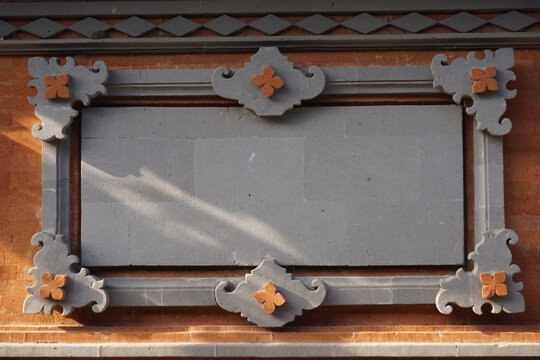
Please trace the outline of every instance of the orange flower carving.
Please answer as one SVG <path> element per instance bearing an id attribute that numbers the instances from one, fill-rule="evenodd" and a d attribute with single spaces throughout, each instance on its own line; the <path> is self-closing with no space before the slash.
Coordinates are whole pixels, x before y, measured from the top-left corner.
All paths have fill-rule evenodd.
<path id="1" fill-rule="evenodd" d="M 276 306 L 280 306 L 284 304 L 286 300 L 281 293 L 276 293 L 276 289 L 274 285 L 270 282 L 269 282 L 264 286 L 264 290 L 256 293 L 254 297 L 258 302 L 263 304 L 263 308 L 268 314 L 272 314 L 275 310 Z"/>
<path id="2" fill-rule="evenodd" d="M 45 76 L 44 81 L 48 87 L 45 92 L 45 99 L 55 99 L 58 97 L 66 99 L 70 97 L 70 93 L 68 88 L 66 87 L 69 82 L 69 74 L 59 74 L 55 77 L 50 75 Z"/>
<path id="3" fill-rule="evenodd" d="M 482 297 L 487 299 L 493 297 L 495 294 L 499 296 L 506 296 L 508 293 L 506 284 L 504 284 L 505 278 L 505 271 L 497 271 L 492 275 L 488 273 L 480 273 L 480 280 L 483 285 L 482 292 Z"/>
<path id="4" fill-rule="evenodd" d="M 50 273 L 42 273 L 42 282 L 45 284 L 40 288 L 39 295 L 42 298 L 47 298 L 51 297 L 55 300 L 63 300 L 65 297 L 65 291 L 61 288 L 66 285 L 68 276 L 64 275 L 58 275 L 54 276 Z"/>
<path id="5" fill-rule="evenodd" d="M 471 78 L 475 81 L 472 87 L 472 93 L 482 93 L 488 90 L 493 91 L 498 90 L 498 84 L 495 78 L 496 72 L 496 66 L 485 67 L 485 70 L 477 68 L 470 69 L 469 73 Z"/>
<path id="6" fill-rule="evenodd" d="M 261 74 L 257 74 L 252 78 L 252 82 L 257 86 L 262 88 L 262 92 L 267 98 L 271 97 L 277 89 L 281 88 L 284 84 L 283 80 L 276 75 L 274 78 L 275 72 L 270 65 L 266 65 L 263 69 Z"/>

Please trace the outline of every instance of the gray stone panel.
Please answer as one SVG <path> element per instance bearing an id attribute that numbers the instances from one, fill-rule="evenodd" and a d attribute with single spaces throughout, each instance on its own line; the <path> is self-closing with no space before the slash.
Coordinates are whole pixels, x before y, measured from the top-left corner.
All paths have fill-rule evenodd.
<path id="1" fill-rule="evenodd" d="M 420 265 L 461 264 L 463 260 L 463 196 L 461 108 L 455 105 L 437 106 L 321 107 L 295 109 L 278 120 L 263 119 L 244 108 L 92 108 L 83 110 L 81 179 L 83 264 L 89 266 L 140 265 L 258 265 L 263 257 L 273 257 L 284 265 Z"/>

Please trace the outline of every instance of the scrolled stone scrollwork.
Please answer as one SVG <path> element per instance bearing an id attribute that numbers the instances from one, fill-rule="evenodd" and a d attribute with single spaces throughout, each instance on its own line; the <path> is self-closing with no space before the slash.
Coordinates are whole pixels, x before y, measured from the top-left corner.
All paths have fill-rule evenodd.
<path id="1" fill-rule="evenodd" d="M 235 286 L 231 281 L 222 281 L 216 286 L 215 295 L 217 304 L 225 310 L 236 313 L 240 312 L 242 317 L 246 317 L 248 321 L 264 327 L 280 327 L 293 320 L 297 316 L 301 315 L 303 310 L 313 309 L 321 305 L 326 296 L 326 286 L 322 280 L 314 279 L 308 288 L 301 280 L 293 280 L 291 274 L 286 272 L 286 269 L 278 265 L 274 259 L 264 259 L 258 267 L 245 276 L 245 280 Z M 277 301 L 278 307 L 264 306 L 267 300 Z"/>
<path id="2" fill-rule="evenodd" d="M 36 116 L 42 121 L 42 125 L 37 124 L 32 127 L 32 134 L 37 138 L 44 141 L 49 141 L 55 139 L 61 140 L 66 138 L 66 132 L 73 119 L 80 113 L 72 106 L 79 101 L 87 107 L 95 96 L 107 94 L 107 89 L 104 84 L 108 81 L 109 71 L 105 62 L 99 61 L 94 64 L 92 69 L 77 64 L 73 58 L 67 56 L 65 65 L 61 65 L 58 58 L 52 57 L 49 61 L 40 57 L 29 58 L 28 71 L 35 78 L 29 82 L 29 87 L 38 89 L 37 95 L 28 98 L 29 102 L 36 106 L 35 111 Z"/>
<path id="3" fill-rule="evenodd" d="M 513 48 L 503 48 L 495 51 L 485 50 L 485 59 L 477 59 L 475 52 L 470 52 L 466 58 L 458 58 L 449 63 L 447 55 L 439 54 L 433 58 L 431 68 L 434 76 L 433 87 L 442 89 L 446 93 L 452 96 L 453 101 L 458 104 L 466 97 L 472 99 L 473 105 L 466 108 L 467 115 L 474 115 L 477 130 L 486 130 L 490 135 L 499 136 L 507 134 L 511 129 L 512 125 L 511 120 L 502 116 L 506 110 L 506 100 L 515 98 L 517 90 L 508 90 L 506 86 L 509 81 L 515 80 L 515 74 L 510 70 L 514 65 L 514 59 Z M 485 74 L 480 78 L 480 72 Z M 488 76 L 493 72 L 495 76 Z M 484 87 L 490 91 L 484 91 Z"/>
<path id="4" fill-rule="evenodd" d="M 487 304 L 491 305 L 491 313 L 499 313 L 503 310 L 508 313 L 522 312 L 525 308 L 524 297 L 520 292 L 524 285 L 520 282 L 514 282 L 513 276 L 521 271 L 518 265 L 512 263 L 512 254 L 507 244 L 516 244 L 518 240 L 517 234 L 511 230 L 506 229 L 493 232 L 487 232 L 474 251 L 469 254 L 468 258 L 475 264 L 471 271 L 466 271 L 462 268 L 458 269 L 455 275 L 441 280 L 441 288 L 436 297 L 436 306 L 441 313 L 447 314 L 451 313 L 453 309 L 450 303 L 454 303 L 462 307 L 471 307 L 476 314 L 482 314 L 482 305 Z M 485 274 L 498 274 L 493 276 L 494 281 L 504 281 L 505 289 L 501 285 L 498 293 L 494 283 L 494 294 L 487 294 L 486 285 L 482 278 Z M 499 273 L 504 272 L 504 277 Z"/>
<path id="5" fill-rule="evenodd" d="M 45 232 L 41 232 L 34 235 L 31 241 L 34 246 L 44 246 L 37 253 L 34 258 L 35 267 L 30 270 L 29 274 L 34 276 L 36 281 L 34 285 L 26 288 L 30 294 L 26 299 L 23 306 L 23 313 L 38 313 L 42 311 L 51 316 L 53 307 L 62 306 L 64 316 L 68 315 L 76 308 L 82 307 L 92 303 L 93 312 L 101 312 L 105 310 L 110 299 L 104 288 L 104 281 L 90 275 L 88 269 L 82 268 L 78 271 L 74 271 L 80 261 L 76 255 L 69 255 L 69 247 L 62 235 L 54 235 Z"/>
<path id="6" fill-rule="evenodd" d="M 225 98 L 237 100 L 241 104 L 255 112 L 259 116 L 280 116 L 294 107 L 301 104 L 301 100 L 312 99 L 316 97 L 323 91 L 326 82 L 323 70 L 317 66 L 311 66 L 306 73 L 293 67 L 295 65 L 291 62 L 274 47 L 261 47 L 258 52 L 251 57 L 251 62 L 245 63 L 244 69 L 232 70 L 224 66 L 220 66 L 212 74 L 212 85 L 215 92 Z"/>

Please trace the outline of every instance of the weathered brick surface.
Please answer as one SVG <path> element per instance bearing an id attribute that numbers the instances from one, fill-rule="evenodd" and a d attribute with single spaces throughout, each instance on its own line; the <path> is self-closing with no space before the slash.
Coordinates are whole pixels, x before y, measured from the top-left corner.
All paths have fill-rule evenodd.
<path id="1" fill-rule="evenodd" d="M 506 115 L 513 120 L 513 130 L 505 138 L 505 190 L 508 228 L 515 230 L 520 236 L 520 242 L 512 248 L 514 262 L 520 265 L 522 273 L 515 277 L 526 284 L 523 291 L 527 306 L 526 313 L 475 316 L 470 309 L 456 309 L 452 315 L 440 315 L 434 305 L 325 307 L 307 312 L 284 330 L 258 329 L 236 314 L 230 314 L 218 308 L 110 308 L 103 314 L 94 314 L 88 309 L 78 310 L 70 317 L 22 314 L 22 304 L 26 296 L 25 286 L 33 284 L 33 278 L 26 273 L 33 266 L 32 258 L 37 250 L 30 243 L 31 236 L 40 229 L 41 205 L 41 143 L 31 136 L 30 129 L 38 121 L 26 97 L 35 92 L 25 86 L 30 79 L 27 71 L 27 56 L 0 56 L 0 183 L 0 292 L 0 342 L 71 342 L 158 341 L 227 342 L 312 341 L 358 342 L 367 341 L 540 341 L 540 308 L 535 305 L 540 293 L 537 283 L 540 273 L 540 126 L 536 113 L 540 113 L 540 50 L 517 50 L 515 70 L 518 80 L 509 85 L 518 89 L 518 98 L 509 101 Z M 89 65 L 98 60 L 105 60 L 112 69 L 187 68 L 213 68 L 225 64 L 231 67 L 241 67 L 250 54 L 196 54 L 198 55 L 82 56 L 76 57 L 78 64 Z M 314 64 L 322 66 L 428 65 L 437 51 L 377 52 L 289 53 L 290 59 L 302 67 Z M 375 270 L 351 269 L 328 272 L 341 275 L 426 274 L 427 270 Z M 466 134 L 468 146 L 466 156 L 468 207 L 472 208 L 472 160 L 470 134 Z M 426 99 L 380 98 L 352 98 L 347 100 L 368 103 L 396 103 L 408 101 L 422 102 Z M 190 272 L 182 270 L 149 274 L 138 269 L 134 276 L 188 276 Z M 238 276 L 239 272 L 219 270 L 212 274 Z M 472 234 L 472 214 L 469 210 L 467 218 L 469 224 L 468 235 Z M 467 51 L 456 51 L 454 56 L 465 56 Z M 437 274 L 448 273 L 443 268 L 430 273 Z M 197 275 L 211 275 L 210 270 Z M 310 271 L 321 275 L 325 272 Z"/>

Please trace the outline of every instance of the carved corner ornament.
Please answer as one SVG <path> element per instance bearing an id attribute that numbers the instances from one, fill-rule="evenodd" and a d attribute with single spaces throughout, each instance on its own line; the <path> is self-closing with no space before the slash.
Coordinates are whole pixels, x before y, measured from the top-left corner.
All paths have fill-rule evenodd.
<path id="1" fill-rule="evenodd" d="M 485 50 L 485 59 L 478 59 L 474 52 L 470 52 L 465 59 L 461 58 L 456 59 L 449 64 L 447 56 L 443 54 L 438 54 L 433 58 L 431 68 L 434 76 L 433 87 L 442 89 L 446 93 L 452 96 L 454 102 L 459 104 L 464 97 L 470 98 L 473 102 L 472 106 L 466 108 L 467 114 L 475 116 L 477 130 L 486 130 L 490 135 L 501 136 L 506 134 L 511 130 L 512 124 L 509 118 L 501 118 L 506 110 L 506 100 L 514 98 L 517 91 L 506 89 L 507 82 L 515 79 L 515 75 L 510 69 L 514 64 L 513 48 L 503 48 L 495 51 Z"/>
<path id="2" fill-rule="evenodd" d="M 245 280 L 236 285 L 229 281 L 222 281 L 216 286 L 215 295 L 218 305 L 229 312 L 238 312 L 249 321 L 263 327 L 280 327 L 293 320 L 296 316 L 301 315 L 303 310 L 314 309 L 321 305 L 326 296 L 326 286 L 322 280 L 314 279 L 311 283 L 311 289 L 299 280 L 293 280 L 291 274 L 286 272 L 286 269 L 278 265 L 274 259 L 264 259 L 258 267 L 245 276 Z"/>
<path id="3" fill-rule="evenodd" d="M 35 111 L 36 116 L 42 121 L 42 125 L 37 124 L 32 127 L 32 134 L 37 138 L 46 142 L 55 139 L 65 139 L 67 130 L 73 119 L 80 113 L 72 106 L 79 101 L 87 107 L 95 96 L 107 94 L 107 89 L 104 84 L 108 81 L 109 71 L 107 65 L 102 61 L 95 62 L 93 69 L 78 65 L 73 58 L 67 56 L 65 65 L 61 65 L 58 58 L 54 57 L 49 60 L 39 57 L 31 57 L 28 63 L 28 72 L 35 78 L 29 82 L 29 87 L 38 89 L 37 95 L 28 98 L 29 102 L 36 106 Z"/>
<path id="4" fill-rule="evenodd" d="M 482 314 L 482 305 L 487 304 L 491 305 L 491 313 L 499 313 L 503 310 L 508 313 L 515 313 L 524 311 L 525 307 L 524 298 L 520 292 L 524 285 L 520 282 L 514 282 L 513 275 L 520 272 L 520 267 L 512 263 L 512 255 L 508 245 L 517 243 L 518 239 L 517 235 L 514 231 L 505 229 L 495 232 L 488 232 L 484 234 L 483 238 L 474 251 L 469 254 L 468 258 L 475 264 L 471 271 L 466 271 L 461 267 L 454 276 L 441 280 L 441 288 L 436 297 L 436 306 L 441 313 L 447 314 L 451 313 L 453 309 L 450 303 L 454 303 L 462 307 L 471 307 L 475 313 Z"/>
<path id="5" fill-rule="evenodd" d="M 88 269 L 82 268 L 77 272 L 74 268 L 80 263 L 77 256 L 69 254 L 68 244 L 61 235 L 54 235 L 45 232 L 41 232 L 34 235 L 31 241 L 34 246 L 44 246 L 36 254 L 34 258 L 35 267 L 30 270 L 29 274 L 34 276 L 36 280 L 34 285 L 26 288 L 30 294 L 26 299 L 23 306 L 23 312 L 35 314 L 44 310 L 46 314 L 51 315 L 54 306 L 62 306 L 64 316 L 71 313 L 74 307 L 78 308 L 91 304 L 93 312 L 101 312 L 105 310 L 110 299 L 104 288 L 104 281 L 90 275 Z"/>
<path id="6" fill-rule="evenodd" d="M 294 107 L 301 104 L 301 100 L 312 99 L 316 97 L 323 91 L 326 82 L 323 70 L 317 66 L 311 66 L 306 73 L 293 67 L 295 65 L 291 62 L 274 47 L 262 47 L 242 69 L 232 70 L 224 66 L 218 67 L 212 74 L 212 85 L 216 93 L 222 97 L 237 100 L 241 104 L 255 112 L 259 116 L 280 116 Z"/>

